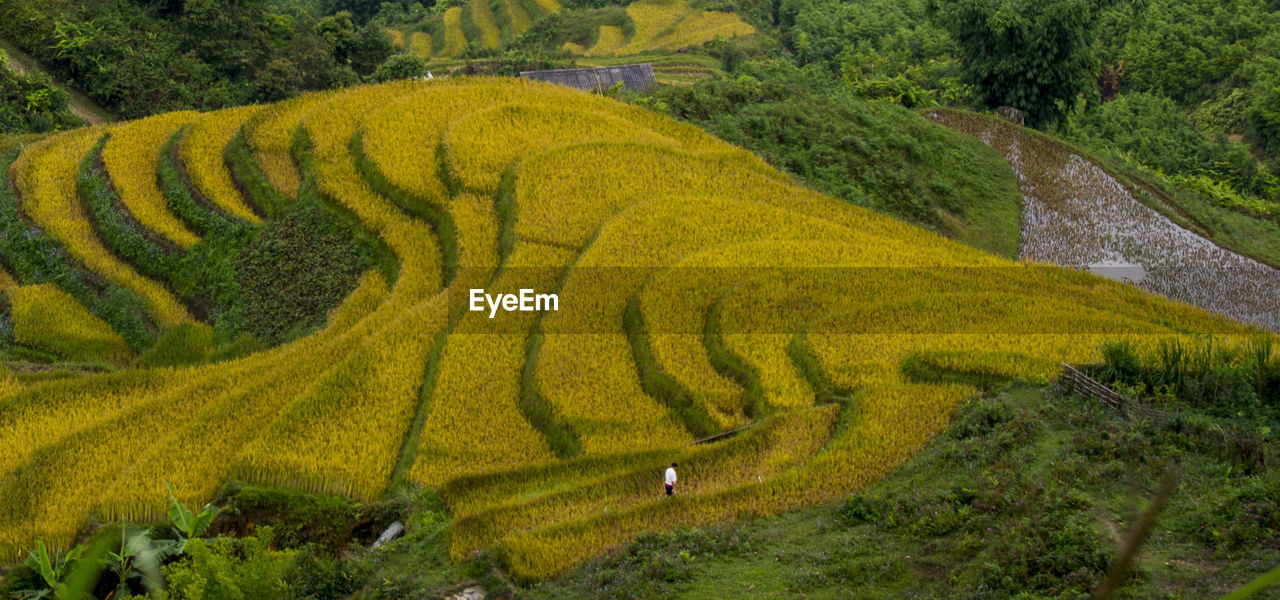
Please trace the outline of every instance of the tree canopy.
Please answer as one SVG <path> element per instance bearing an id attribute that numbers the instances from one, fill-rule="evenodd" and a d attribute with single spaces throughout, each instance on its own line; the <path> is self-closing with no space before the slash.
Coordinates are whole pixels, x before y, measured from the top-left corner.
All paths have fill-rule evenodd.
<path id="1" fill-rule="evenodd" d="M 935 20 L 949 30 L 965 56 L 964 71 L 979 100 L 987 106 L 1011 106 L 1025 111 L 1029 123 L 1037 125 L 1057 121 L 1078 95 L 1096 96 L 1100 64 L 1093 50 L 1096 26 L 1103 11 L 1114 0 L 934 0 L 930 7 Z"/>

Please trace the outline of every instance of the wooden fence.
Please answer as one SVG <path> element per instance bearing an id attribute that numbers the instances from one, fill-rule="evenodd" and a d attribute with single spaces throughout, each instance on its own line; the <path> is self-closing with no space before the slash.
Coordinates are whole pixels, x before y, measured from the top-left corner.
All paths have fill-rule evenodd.
<path id="1" fill-rule="evenodd" d="M 1090 377 L 1078 369 L 1068 364 L 1063 363 L 1060 381 L 1070 389 L 1082 395 L 1093 398 L 1112 408 L 1129 416 L 1139 416 L 1150 417 L 1162 414 L 1158 410 L 1119 393 Z"/>

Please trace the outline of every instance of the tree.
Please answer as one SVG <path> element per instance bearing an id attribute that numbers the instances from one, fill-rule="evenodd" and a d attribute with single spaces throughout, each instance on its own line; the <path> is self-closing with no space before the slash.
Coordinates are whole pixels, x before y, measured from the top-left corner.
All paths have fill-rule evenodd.
<path id="1" fill-rule="evenodd" d="M 351 67 L 362 76 L 370 75 L 393 54 L 394 48 L 390 37 L 382 27 L 371 24 L 359 29 L 347 52 L 347 58 Z"/>
<path id="2" fill-rule="evenodd" d="M 230 75 L 239 75 L 248 71 L 252 65 L 260 63 L 268 43 L 268 34 L 263 24 L 267 21 L 265 3 L 261 0 L 186 0 L 183 10 L 182 25 L 186 35 L 187 44 L 194 49 L 199 57 L 222 73 Z"/>
<path id="3" fill-rule="evenodd" d="M 1249 110 L 1248 121 L 1250 136 L 1254 143 L 1268 152 L 1280 162 L 1280 82 L 1273 86 L 1263 84 L 1258 86 L 1262 91 L 1255 96 L 1254 106 Z"/>
<path id="4" fill-rule="evenodd" d="M 1058 120 L 1080 94 L 1096 100 L 1100 64 L 1093 51 L 1095 29 L 1103 10 L 1116 0 L 932 0 L 931 13 L 937 23 L 949 30 L 965 55 L 965 73 L 980 100 L 989 107 L 1005 105 L 1024 110 L 1029 123 L 1041 125 Z"/>
<path id="5" fill-rule="evenodd" d="M 420 58 L 406 54 L 400 54 L 393 56 L 377 68 L 370 78 L 375 82 L 384 82 L 403 79 L 415 78 L 425 76 L 427 72 L 425 61 Z"/>

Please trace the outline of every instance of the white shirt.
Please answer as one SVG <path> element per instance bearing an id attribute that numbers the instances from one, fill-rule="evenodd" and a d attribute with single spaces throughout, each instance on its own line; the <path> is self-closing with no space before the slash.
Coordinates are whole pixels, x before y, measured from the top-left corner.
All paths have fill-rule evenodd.
<path id="1" fill-rule="evenodd" d="M 677 479 L 676 469 L 672 467 L 667 467 L 665 474 L 665 484 L 670 485 L 676 483 Z"/>

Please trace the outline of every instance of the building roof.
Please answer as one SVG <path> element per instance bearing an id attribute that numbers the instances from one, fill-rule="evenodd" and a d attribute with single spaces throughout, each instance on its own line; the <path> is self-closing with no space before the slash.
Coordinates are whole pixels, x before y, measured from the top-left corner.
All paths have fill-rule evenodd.
<path id="1" fill-rule="evenodd" d="M 519 72 L 522 77 L 564 85 L 583 90 L 602 90 L 611 88 L 620 82 L 626 87 L 639 91 L 644 91 L 656 85 L 656 81 L 651 63 L 586 68 L 527 71 Z"/>

